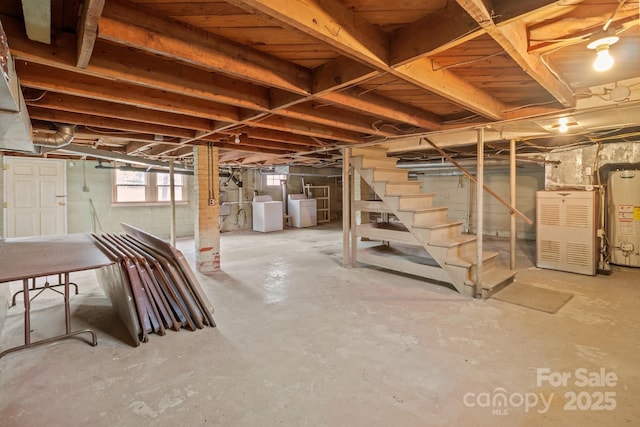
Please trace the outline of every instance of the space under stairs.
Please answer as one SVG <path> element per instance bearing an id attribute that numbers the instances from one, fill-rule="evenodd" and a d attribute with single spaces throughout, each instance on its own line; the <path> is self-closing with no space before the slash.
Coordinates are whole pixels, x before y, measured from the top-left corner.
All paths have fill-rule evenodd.
<path id="1" fill-rule="evenodd" d="M 447 283 L 463 294 L 485 298 L 512 282 L 516 272 L 498 267 L 496 262 L 497 252 L 483 252 L 482 277 L 481 286 L 475 286 L 476 236 L 462 234 L 463 221 L 451 221 L 447 219 L 447 207 L 433 206 L 434 193 L 421 193 L 420 182 L 408 180 L 408 171 L 396 167 L 396 158 L 387 157 L 387 149 L 374 147 L 352 148 L 351 164 L 380 200 L 376 201 L 355 200 L 352 209 L 363 212 L 380 212 L 385 218 L 392 214 L 398 221 L 362 223 L 355 227 L 356 236 L 374 241 L 381 241 L 385 244 L 358 249 L 355 260 L 363 263 L 418 276 L 434 281 Z"/>

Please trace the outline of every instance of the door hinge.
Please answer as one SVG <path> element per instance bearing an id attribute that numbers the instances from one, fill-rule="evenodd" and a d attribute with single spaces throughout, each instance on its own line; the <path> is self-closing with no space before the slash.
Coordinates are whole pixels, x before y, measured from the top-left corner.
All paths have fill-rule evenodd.
<path id="1" fill-rule="evenodd" d="M 10 169 L 10 165 L 8 164 L 3 164 L 2 167 L 3 170 L 8 170 Z"/>
<path id="2" fill-rule="evenodd" d="M 6 202 L 3 202 L 3 208 L 8 208 L 8 202 L 4 201 Z"/>

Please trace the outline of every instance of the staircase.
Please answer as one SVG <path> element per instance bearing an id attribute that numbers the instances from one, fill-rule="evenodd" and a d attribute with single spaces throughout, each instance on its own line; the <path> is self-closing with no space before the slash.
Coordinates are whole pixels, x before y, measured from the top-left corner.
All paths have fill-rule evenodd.
<path id="1" fill-rule="evenodd" d="M 361 211 L 378 212 L 393 214 L 400 222 L 381 222 L 356 225 L 355 232 L 357 236 L 390 243 L 358 250 L 355 257 L 357 261 L 418 276 L 452 285 L 458 292 L 475 297 L 487 298 L 513 281 L 516 272 L 497 267 L 496 262 L 497 252 L 484 252 L 481 286 L 475 285 L 476 247 L 476 236 L 462 234 L 462 221 L 448 221 L 447 216 L 448 208 L 433 206 L 434 193 L 421 193 L 420 182 L 408 180 L 408 171 L 396 167 L 397 159 L 387 157 L 387 149 L 375 147 L 360 147 L 352 149 L 351 164 L 381 201 L 356 200 L 352 209 Z"/>

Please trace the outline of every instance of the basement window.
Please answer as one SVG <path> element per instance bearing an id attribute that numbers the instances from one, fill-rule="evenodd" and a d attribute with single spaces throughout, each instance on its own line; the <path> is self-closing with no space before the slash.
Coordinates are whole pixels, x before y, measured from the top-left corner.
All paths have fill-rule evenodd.
<path id="1" fill-rule="evenodd" d="M 270 175 L 266 175 L 266 185 L 269 186 L 280 186 L 281 181 L 282 181 L 287 179 L 287 175 L 281 174 L 268 174 Z"/>
<path id="2" fill-rule="evenodd" d="M 152 173 L 144 171 L 118 170 L 114 170 L 114 203 L 165 203 L 170 202 L 170 177 L 169 173 Z M 186 202 L 186 188 L 184 176 L 179 174 L 174 174 L 175 186 L 175 198 L 176 202 Z"/>

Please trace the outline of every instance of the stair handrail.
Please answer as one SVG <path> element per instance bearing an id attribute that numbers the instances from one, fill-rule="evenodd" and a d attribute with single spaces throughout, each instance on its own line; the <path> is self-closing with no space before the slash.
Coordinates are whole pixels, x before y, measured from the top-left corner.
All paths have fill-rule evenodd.
<path id="1" fill-rule="evenodd" d="M 477 179 L 461 165 L 450 156 L 435 143 L 427 138 L 425 137 L 420 138 L 424 140 L 428 143 L 435 149 L 451 163 L 464 173 L 467 177 L 475 183 L 477 182 Z M 497 200 L 513 213 L 519 216 L 526 222 L 530 225 L 534 222 L 517 209 L 488 187 L 483 184 L 483 189 Z"/>

